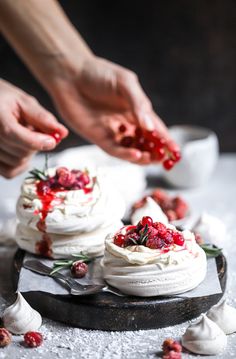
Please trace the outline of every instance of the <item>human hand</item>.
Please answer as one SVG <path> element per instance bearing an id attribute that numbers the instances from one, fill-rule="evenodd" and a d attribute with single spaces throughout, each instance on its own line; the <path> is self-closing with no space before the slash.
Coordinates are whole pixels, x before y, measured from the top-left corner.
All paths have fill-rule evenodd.
<path id="1" fill-rule="evenodd" d="M 67 136 L 68 131 L 63 125 L 59 124 L 55 117 L 38 103 L 36 99 L 14 86 L 5 81 L 0 79 L 0 175 L 7 178 L 11 178 L 25 171 L 33 154 L 39 151 L 50 151 L 56 147 L 56 140 L 50 134 L 57 132 L 62 139 Z"/>
<path id="2" fill-rule="evenodd" d="M 132 72 L 120 66 L 103 59 L 90 55 L 78 69 L 74 66 L 72 76 L 65 75 L 55 81 L 51 93 L 55 103 L 62 116 L 75 131 L 90 141 L 96 144 L 111 155 L 136 163 L 143 164 L 147 164 L 151 162 L 150 153 L 141 151 L 133 148 L 126 148 L 120 145 L 115 140 L 114 134 L 119 124 L 124 123 L 132 125 L 135 124 L 150 130 L 156 129 L 174 151 L 178 150 L 178 146 L 171 140 L 167 128 L 160 118 L 155 114 L 152 108 L 151 103 L 143 91 L 136 75 Z"/>

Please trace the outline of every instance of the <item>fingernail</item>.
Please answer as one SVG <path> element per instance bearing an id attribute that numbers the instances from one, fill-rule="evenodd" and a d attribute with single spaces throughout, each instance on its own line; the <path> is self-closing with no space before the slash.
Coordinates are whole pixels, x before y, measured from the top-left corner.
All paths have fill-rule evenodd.
<path id="1" fill-rule="evenodd" d="M 154 128 L 154 124 L 150 116 L 151 115 L 145 114 L 143 114 L 142 118 L 146 128 L 151 131 L 152 130 L 154 130 L 155 126 Z"/>
<path id="2" fill-rule="evenodd" d="M 54 139 L 52 137 L 51 139 L 49 138 L 47 139 L 45 139 L 42 144 L 42 150 L 48 150 L 54 148 L 56 143 Z"/>

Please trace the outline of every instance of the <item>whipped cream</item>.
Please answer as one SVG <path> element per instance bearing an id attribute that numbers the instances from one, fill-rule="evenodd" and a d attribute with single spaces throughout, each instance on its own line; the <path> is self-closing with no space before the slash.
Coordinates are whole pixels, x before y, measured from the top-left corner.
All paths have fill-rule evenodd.
<path id="1" fill-rule="evenodd" d="M 185 246 L 172 245 L 167 253 L 158 249 L 151 249 L 142 245 L 130 246 L 123 248 L 118 246 L 113 243 L 113 236 L 109 235 L 106 239 L 104 259 L 102 261 L 102 266 L 105 280 L 111 285 L 119 289 L 126 294 L 146 297 L 151 296 L 180 294 L 194 288 L 202 282 L 205 278 L 207 265 L 205 252 L 200 247 L 195 240 L 194 234 L 187 230 L 182 232 L 185 242 Z M 175 227 L 168 225 L 169 229 Z"/>
<path id="2" fill-rule="evenodd" d="M 3 315 L 3 319 L 4 327 L 12 333 L 15 334 L 24 334 L 29 331 L 35 331 L 39 329 L 42 323 L 42 318 L 40 314 L 30 306 L 27 302 L 23 297 L 19 291 L 17 294 L 17 298 L 14 304 L 13 304 L 4 311 Z"/>
<path id="3" fill-rule="evenodd" d="M 222 331 L 218 325 L 204 315 L 202 315 L 199 321 L 193 324 L 188 327 L 185 333 L 182 337 L 182 344 L 185 348 L 194 353 L 206 355 L 217 355 L 226 347 L 227 343 L 227 338 L 223 331 Z"/>
<path id="4" fill-rule="evenodd" d="M 198 221 L 192 229 L 194 231 L 200 234 L 206 243 L 207 242 L 211 242 L 221 247 L 224 242 L 226 237 L 226 228 L 224 224 L 220 219 L 205 212 L 200 216 L 200 217 Z"/>
<path id="5" fill-rule="evenodd" d="M 163 212 L 161 208 L 151 197 L 147 197 L 144 205 L 134 211 L 131 217 L 131 222 L 134 226 L 135 225 L 145 216 L 150 216 L 153 220 L 155 222 L 160 222 L 164 224 L 168 224 L 168 219 L 164 212 Z"/>
<path id="6" fill-rule="evenodd" d="M 226 304 L 225 300 L 221 302 L 221 303 L 214 306 L 208 311 L 207 316 L 209 318 L 213 321 L 222 329 L 225 334 L 230 334 L 236 332 L 236 309 Z"/>

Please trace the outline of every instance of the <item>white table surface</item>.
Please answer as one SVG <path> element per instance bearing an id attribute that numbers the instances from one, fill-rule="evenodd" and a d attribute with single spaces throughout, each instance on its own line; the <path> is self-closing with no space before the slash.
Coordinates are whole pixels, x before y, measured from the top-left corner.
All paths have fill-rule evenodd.
<path id="1" fill-rule="evenodd" d="M 42 346 L 36 349 L 28 349 L 21 346 L 22 336 L 13 336 L 13 343 L 9 346 L 0 350 L 0 358 L 19 359 L 50 358 L 103 359 L 132 359 L 157 358 L 161 344 L 166 337 L 178 338 L 183 334 L 188 323 L 184 323 L 178 326 L 155 330 L 132 332 L 108 332 L 84 330 L 67 326 L 44 318 L 40 331 L 44 334 L 45 340 Z M 236 211 L 236 154 L 224 154 L 220 158 L 217 168 L 211 179 L 205 186 L 196 189 L 177 191 L 182 193 L 192 208 L 197 211 L 206 211 L 221 218 L 226 224 L 228 235 L 222 241 L 224 252 L 228 261 L 228 280 L 226 296 L 229 303 L 236 307 Z M 9 303 L 9 295 L 12 291 L 10 270 L 12 258 L 16 249 L 15 245 L 6 245 L 0 244 L 0 314 Z M 13 205 L 19 192 L 19 187 L 24 175 L 10 181 L 0 178 L 0 219 L 12 217 Z M 224 353 L 214 356 L 208 356 L 208 358 L 236 358 L 236 334 L 228 336 L 228 345 Z M 183 358 L 192 358 L 197 357 L 189 354 L 183 354 Z M 35 162 L 41 162 L 40 158 Z"/>

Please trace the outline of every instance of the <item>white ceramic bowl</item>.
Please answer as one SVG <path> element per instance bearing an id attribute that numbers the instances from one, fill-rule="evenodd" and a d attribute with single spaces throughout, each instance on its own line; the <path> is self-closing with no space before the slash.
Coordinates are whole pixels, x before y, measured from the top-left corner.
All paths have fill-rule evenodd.
<path id="1" fill-rule="evenodd" d="M 219 154 L 219 146 L 217 137 L 215 133 L 209 129 L 196 126 L 184 125 L 180 125 L 169 128 L 172 138 L 181 146 L 182 157 L 181 161 L 175 165 L 173 169 L 169 171 L 165 171 L 164 176 L 167 181 L 172 185 L 176 187 L 180 187 L 189 188 L 203 185 L 211 176 L 215 168 Z"/>

